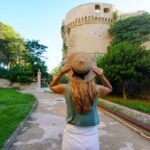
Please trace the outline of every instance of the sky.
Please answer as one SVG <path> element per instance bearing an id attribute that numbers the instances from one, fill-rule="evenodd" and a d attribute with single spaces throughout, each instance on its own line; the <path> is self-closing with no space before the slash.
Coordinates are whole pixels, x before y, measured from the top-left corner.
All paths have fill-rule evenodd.
<path id="1" fill-rule="evenodd" d="M 45 54 L 46 58 L 47 56 L 46 65 L 48 66 L 48 70 L 50 71 L 55 67 L 56 67 L 61 63 L 62 55 L 62 44 L 61 33 L 60 35 L 62 21 L 67 13 L 69 11 L 73 8 L 77 6 L 85 3 L 94 2 L 98 2 L 114 4 L 116 8 L 123 12 L 133 12 L 139 10 L 144 10 L 150 12 L 150 0 L 52 0 L 0 0 L 0 21 L 13 27 L 17 33 L 18 33 L 25 39 L 33 40 L 31 39 L 39 40 L 40 43 L 45 45 L 48 46 L 47 52 Z"/>

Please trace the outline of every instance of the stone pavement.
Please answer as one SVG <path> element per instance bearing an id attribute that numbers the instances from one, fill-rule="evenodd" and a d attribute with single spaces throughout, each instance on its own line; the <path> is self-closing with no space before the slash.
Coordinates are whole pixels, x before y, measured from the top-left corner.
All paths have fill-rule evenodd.
<path id="1" fill-rule="evenodd" d="M 29 92 L 30 92 L 36 96 L 38 101 L 38 105 L 36 109 L 32 114 L 30 119 L 29 119 L 14 143 L 11 147 L 10 150 L 61 150 L 61 146 L 62 140 L 63 130 L 65 126 L 65 113 L 66 115 L 65 106 L 65 102 L 64 98 L 60 95 L 55 94 L 51 93 L 28 91 Z M 150 142 L 139 135 L 124 125 L 109 116 L 102 111 L 99 113 L 101 120 L 99 127 L 100 143 L 101 150 L 149 150 L 150 148 Z"/>

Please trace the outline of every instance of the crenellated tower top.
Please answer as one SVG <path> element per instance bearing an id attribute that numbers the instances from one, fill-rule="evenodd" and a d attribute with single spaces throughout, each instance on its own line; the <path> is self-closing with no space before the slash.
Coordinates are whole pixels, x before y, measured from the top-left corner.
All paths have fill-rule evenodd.
<path id="1" fill-rule="evenodd" d="M 105 53 L 107 52 L 107 48 L 111 40 L 111 38 L 108 33 L 108 30 L 113 21 L 113 15 L 115 11 L 114 7 L 112 4 L 100 3 L 88 3 L 76 7 L 71 10 L 67 13 L 65 18 L 62 23 L 61 34 L 62 32 L 63 46 L 63 50 L 62 48 L 63 55 L 63 59 L 64 59 L 69 55 L 74 52 L 79 51 L 83 51 L 88 52 L 94 54 Z"/>

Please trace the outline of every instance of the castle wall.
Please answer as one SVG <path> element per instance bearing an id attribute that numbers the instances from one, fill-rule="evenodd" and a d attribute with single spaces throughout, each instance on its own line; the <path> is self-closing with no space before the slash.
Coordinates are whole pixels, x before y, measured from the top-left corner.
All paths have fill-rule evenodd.
<path id="1" fill-rule="evenodd" d="M 142 46 L 144 46 L 146 50 L 150 50 L 150 41 L 147 41 L 143 43 Z"/>
<path id="2" fill-rule="evenodd" d="M 110 24 L 98 24 L 100 23 L 94 24 L 95 23 L 91 24 L 85 24 L 81 26 L 78 26 L 74 28 L 72 28 L 70 32 L 66 41 L 66 43 L 68 46 L 68 55 L 74 52 L 81 51 L 85 51 L 91 53 L 103 53 L 107 52 L 107 48 L 111 40 L 111 38 L 109 34 L 108 33 L 108 29 L 110 28 Z"/>
<path id="3" fill-rule="evenodd" d="M 113 10 L 113 6 L 109 4 L 97 3 L 89 3 L 87 4 L 81 5 L 71 10 L 66 16 L 65 20 L 63 21 L 62 32 L 62 36 L 64 44 L 63 45 L 63 58 L 64 58 L 74 52 L 81 51 L 88 52 L 94 54 L 101 53 L 103 54 L 107 52 L 107 47 L 109 46 L 111 39 L 110 34 L 109 36 L 108 29 L 109 29 L 112 22 Z"/>
<path id="4" fill-rule="evenodd" d="M 147 12 L 143 10 L 139 10 L 139 11 L 128 13 L 126 13 L 120 14 L 118 18 L 119 20 L 126 19 L 126 18 L 135 16 L 142 15 Z"/>
<path id="5" fill-rule="evenodd" d="M 64 25 L 67 25 L 74 21 L 75 21 L 76 18 L 80 18 L 85 17 L 89 18 L 87 17 L 90 16 L 100 17 L 107 18 L 112 18 L 113 8 L 114 7 L 110 4 L 98 3 L 89 3 L 81 5 L 77 7 L 76 7 L 67 13 L 67 14 L 64 21 Z M 104 9 L 107 8 L 109 9 L 109 12 L 104 12 Z M 95 9 L 96 4 L 98 6 L 99 4 L 100 8 L 99 9 Z"/>

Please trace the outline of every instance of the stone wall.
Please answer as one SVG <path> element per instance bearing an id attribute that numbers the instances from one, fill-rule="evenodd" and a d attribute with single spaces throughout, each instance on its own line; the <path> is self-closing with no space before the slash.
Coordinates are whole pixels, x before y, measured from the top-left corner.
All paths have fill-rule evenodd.
<path id="1" fill-rule="evenodd" d="M 102 105 L 112 109 L 113 110 L 115 110 L 124 114 L 128 116 L 129 117 L 144 123 L 150 125 L 150 115 L 136 110 L 123 106 L 122 106 L 118 104 L 114 103 L 101 99 L 100 100 L 100 104 L 101 102 L 100 106 L 102 103 Z"/>
<path id="2" fill-rule="evenodd" d="M 110 24 L 100 24 L 96 23 L 98 24 L 85 24 L 81 26 L 78 26 L 74 28 L 69 29 L 71 30 L 68 36 L 66 32 L 66 44 L 68 47 L 67 53 L 66 54 L 68 55 L 74 52 L 81 51 L 83 51 L 91 53 L 105 53 L 107 52 L 107 48 L 111 40 L 111 36 L 109 35 L 108 30 L 110 28 Z"/>
<path id="3" fill-rule="evenodd" d="M 81 5 L 71 10 L 66 16 L 62 26 L 63 49 L 63 61 L 65 61 L 66 57 L 71 54 L 75 52 L 80 51 L 88 52 L 94 54 L 103 54 L 107 52 L 107 48 L 109 45 L 111 41 L 111 37 L 108 32 L 108 30 L 113 21 L 112 19 L 113 13 L 114 12 L 113 7 L 111 4 L 97 3 L 89 3 L 87 4 Z"/>
<path id="4" fill-rule="evenodd" d="M 144 46 L 146 50 L 150 50 L 150 41 L 147 41 L 143 43 L 142 46 Z"/>
<path id="5" fill-rule="evenodd" d="M 6 79 L 0 79 L 0 88 L 18 88 L 22 90 L 35 90 L 37 87 L 37 83 L 35 82 L 30 84 L 22 83 L 10 83 L 12 82 Z"/>
<path id="6" fill-rule="evenodd" d="M 92 16 L 97 17 L 108 18 L 112 18 L 112 15 L 114 10 L 113 5 L 109 4 L 101 3 L 86 3 L 88 4 L 84 4 L 76 7 L 71 10 L 67 13 L 64 21 L 64 25 L 67 25 L 75 21 L 75 20 L 80 18 L 81 21 L 84 17 L 88 18 Z M 104 10 L 108 9 L 107 10 L 107 11 Z"/>
<path id="7" fill-rule="evenodd" d="M 1 79 L 0 77 L 0 87 L 6 88 L 11 86 L 11 82 L 10 81 L 6 79 Z"/>

